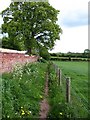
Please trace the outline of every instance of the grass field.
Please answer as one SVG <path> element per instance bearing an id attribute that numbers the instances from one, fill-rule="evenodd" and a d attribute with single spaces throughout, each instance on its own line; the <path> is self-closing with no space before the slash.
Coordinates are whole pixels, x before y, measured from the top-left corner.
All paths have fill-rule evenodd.
<path id="1" fill-rule="evenodd" d="M 72 104 L 74 108 L 74 109 L 76 112 L 76 116 L 85 117 L 88 115 L 88 62 L 68 62 L 54 61 L 54 63 L 58 65 L 62 71 L 62 73 L 63 73 L 65 77 L 70 77 L 71 79 L 71 96 Z"/>

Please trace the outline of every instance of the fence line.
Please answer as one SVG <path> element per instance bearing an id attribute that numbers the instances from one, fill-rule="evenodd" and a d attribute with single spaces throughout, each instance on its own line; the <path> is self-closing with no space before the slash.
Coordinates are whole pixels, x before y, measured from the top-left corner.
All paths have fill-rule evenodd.
<path id="1" fill-rule="evenodd" d="M 84 108 L 87 112 L 88 113 L 89 113 L 88 106 L 88 102 L 85 98 L 79 91 L 77 88 L 73 88 L 71 85 L 71 82 L 70 77 L 66 77 L 61 70 L 57 65 L 53 63 L 55 70 L 55 72 L 57 77 L 55 78 L 59 79 L 56 81 L 58 81 L 58 85 L 62 88 L 63 92 L 67 92 L 65 94 L 66 102 L 68 103 L 72 103 L 72 97 L 73 97 L 78 101 L 83 103 L 80 104 L 82 104 Z M 78 91 L 80 96 L 82 97 L 80 97 L 78 96 L 76 92 L 77 91 Z M 63 81 L 65 85 L 66 84 L 63 88 L 62 85 L 63 87 Z"/>
<path id="2" fill-rule="evenodd" d="M 57 65 L 53 64 L 54 66 L 56 75 L 58 80 L 57 79 L 57 83 L 61 86 L 62 80 L 62 73 L 60 69 Z M 69 104 L 70 100 L 70 77 L 67 77 L 66 80 L 66 102 L 68 102 Z"/>

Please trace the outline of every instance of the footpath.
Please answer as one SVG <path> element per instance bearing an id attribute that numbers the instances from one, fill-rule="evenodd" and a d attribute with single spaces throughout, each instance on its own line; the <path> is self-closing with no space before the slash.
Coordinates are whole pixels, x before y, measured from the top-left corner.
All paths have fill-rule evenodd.
<path id="1" fill-rule="evenodd" d="M 44 97 L 42 101 L 40 103 L 40 111 L 39 115 L 40 117 L 38 118 L 42 119 L 46 119 L 50 108 L 47 98 L 48 96 L 48 89 L 49 91 L 48 84 L 48 71 L 46 74 L 46 79 L 44 93 Z"/>

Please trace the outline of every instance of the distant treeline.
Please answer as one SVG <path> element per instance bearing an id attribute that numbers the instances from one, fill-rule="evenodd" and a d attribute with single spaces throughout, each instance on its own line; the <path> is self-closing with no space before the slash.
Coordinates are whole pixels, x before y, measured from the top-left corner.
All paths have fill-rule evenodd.
<path id="1" fill-rule="evenodd" d="M 70 52 L 66 53 L 50 53 L 51 57 L 51 60 L 61 60 L 66 61 L 67 60 L 72 61 L 70 60 L 75 61 L 90 61 L 90 52 L 85 51 L 87 50 L 87 49 L 82 53 L 74 53 Z"/>
<path id="2" fill-rule="evenodd" d="M 50 53 L 51 56 L 62 57 L 68 57 L 81 58 L 90 58 L 90 54 L 82 53 Z"/>

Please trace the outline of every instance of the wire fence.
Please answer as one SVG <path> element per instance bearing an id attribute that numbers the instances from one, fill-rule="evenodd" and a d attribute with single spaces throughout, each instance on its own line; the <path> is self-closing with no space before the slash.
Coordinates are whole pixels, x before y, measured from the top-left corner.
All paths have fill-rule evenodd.
<path id="1" fill-rule="evenodd" d="M 59 84 L 61 89 L 60 89 L 64 97 L 66 102 L 70 103 L 72 105 L 73 111 L 76 117 L 78 118 L 81 117 L 79 118 L 88 117 L 88 115 L 90 115 L 89 105 L 88 100 L 79 89 L 80 88 L 78 88 L 70 83 L 72 82 L 70 78 L 71 77 L 66 77 L 61 70 L 60 67 L 59 67 L 55 64 L 53 62 L 54 70 L 55 68 L 55 73 L 57 77 L 56 76 L 57 80 L 58 84 Z"/>

